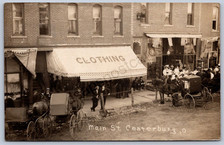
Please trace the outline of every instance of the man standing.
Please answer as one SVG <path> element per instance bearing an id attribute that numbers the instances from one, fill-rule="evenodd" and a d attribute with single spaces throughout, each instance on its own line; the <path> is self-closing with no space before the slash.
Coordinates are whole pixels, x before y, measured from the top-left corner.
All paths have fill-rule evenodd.
<path id="1" fill-rule="evenodd" d="M 98 105 L 99 95 L 99 86 L 96 86 L 94 92 L 93 90 L 92 104 L 91 111 L 95 111 L 95 109 Z"/>
<path id="2" fill-rule="evenodd" d="M 110 95 L 109 89 L 106 87 L 104 83 L 103 82 L 100 88 L 100 92 L 99 90 L 100 94 L 99 92 L 100 95 L 101 109 L 102 110 L 106 109 L 105 108 L 106 100 L 108 95 Z"/>

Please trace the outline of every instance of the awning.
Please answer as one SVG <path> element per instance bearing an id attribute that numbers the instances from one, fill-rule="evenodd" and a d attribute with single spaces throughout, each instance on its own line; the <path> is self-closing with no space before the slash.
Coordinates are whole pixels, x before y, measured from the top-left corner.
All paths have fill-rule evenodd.
<path id="1" fill-rule="evenodd" d="M 202 36 L 203 35 L 191 34 L 166 34 L 152 33 L 147 33 L 145 34 L 147 37 L 156 38 L 201 38 Z"/>
<path id="2" fill-rule="evenodd" d="M 81 82 L 92 81 L 98 81 L 118 79 L 134 77 L 145 76 L 147 73 L 146 67 L 142 64 L 133 51 L 130 46 L 121 46 L 119 47 L 98 47 L 64 48 L 54 48 L 52 52 L 47 52 L 47 68 L 49 73 L 55 74 L 60 76 L 69 77 L 80 77 Z"/>
<path id="3" fill-rule="evenodd" d="M 31 74 L 35 77 L 36 77 L 36 71 L 35 73 L 36 65 L 36 60 L 37 52 L 37 48 L 6 48 L 4 51 L 4 53 L 5 57 L 9 57 L 13 55 L 22 63 L 24 67 L 26 67 L 27 70 L 30 71 Z"/>

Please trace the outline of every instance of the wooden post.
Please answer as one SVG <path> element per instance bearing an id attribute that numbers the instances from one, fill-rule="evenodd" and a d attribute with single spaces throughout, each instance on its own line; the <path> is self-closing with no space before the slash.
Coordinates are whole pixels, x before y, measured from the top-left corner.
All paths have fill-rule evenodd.
<path id="1" fill-rule="evenodd" d="M 133 88 L 131 88 L 131 101 L 132 107 L 134 104 L 134 97 L 133 92 Z"/>
<path id="2" fill-rule="evenodd" d="M 158 91 L 156 87 L 155 92 L 156 90 L 155 100 L 157 103 L 157 96 L 158 92 L 157 94 Z"/>
<path id="3" fill-rule="evenodd" d="M 32 74 L 28 73 L 28 91 L 29 101 L 29 105 L 31 105 L 32 107 L 33 101 L 33 79 Z"/>

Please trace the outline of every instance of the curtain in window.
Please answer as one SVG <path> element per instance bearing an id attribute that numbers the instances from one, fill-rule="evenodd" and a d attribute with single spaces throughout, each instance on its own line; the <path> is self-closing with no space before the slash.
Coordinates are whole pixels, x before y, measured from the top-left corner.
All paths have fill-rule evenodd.
<path id="1" fill-rule="evenodd" d="M 68 7 L 68 25 L 69 25 L 68 29 L 68 33 L 71 34 L 77 34 L 78 32 L 77 27 L 78 29 L 77 18 L 77 5 L 75 4 L 69 4 Z"/>
<path id="2" fill-rule="evenodd" d="M 122 30 L 122 7 L 118 6 L 117 5 L 114 9 L 114 21 L 115 25 L 114 23 L 115 29 L 115 34 L 121 34 Z"/>
<path id="3" fill-rule="evenodd" d="M 102 31 L 101 18 L 102 20 L 101 15 L 101 6 L 99 5 L 94 5 L 93 8 L 93 17 L 94 29 L 93 33 L 97 35 L 101 35 Z"/>
<path id="4" fill-rule="evenodd" d="M 22 35 L 24 34 L 23 25 L 24 25 L 23 22 L 23 4 L 17 3 L 12 5 L 13 7 L 13 34 L 16 35 Z"/>
<path id="5" fill-rule="evenodd" d="M 49 32 L 49 4 L 40 3 L 39 6 L 40 20 L 39 18 L 40 26 L 40 35 L 47 35 L 51 34 Z"/>

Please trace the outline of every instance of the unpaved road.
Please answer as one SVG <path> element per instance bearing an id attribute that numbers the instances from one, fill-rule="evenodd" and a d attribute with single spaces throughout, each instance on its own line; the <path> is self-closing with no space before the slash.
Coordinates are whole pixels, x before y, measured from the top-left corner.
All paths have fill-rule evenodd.
<path id="1" fill-rule="evenodd" d="M 59 129 L 55 129 L 52 134 L 49 138 L 41 139 L 39 140 L 61 140 L 59 141 L 68 140 L 80 140 L 84 141 L 88 140 L 92 141 L 103 140 L 209 140 L 220 139 L 220 107 L 219 98 L 216 98 L 216 101 L 211 103 L 207 103 L 206 107 L 198 107 L 194 109 L 189 109 L 183 106 L 179 107 L 171 107 L 171 102 L 167 102 L 162 105 L 158 103 L 151 103 L 139 105 L 132 108 L 123 108 L 116 110 L 116 114 L 102 119 L 98 119 L 94 121 L 90 121 L 85 125 L 81 131 L 76 134 L 75 139 L 71 138 L 69 130 L 68 125 L 65 125 Z M 25 138 L 21 136 L 16 138 L 14 135 L 13 140 L 24 140 Z M 10 140 L 13 138 L 7 138 Z"/>

